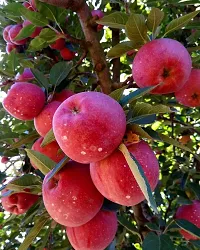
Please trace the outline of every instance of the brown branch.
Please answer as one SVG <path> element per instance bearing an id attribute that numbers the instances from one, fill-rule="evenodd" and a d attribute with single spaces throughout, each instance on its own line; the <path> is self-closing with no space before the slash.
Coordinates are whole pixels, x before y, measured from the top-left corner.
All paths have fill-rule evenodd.
<path id="1" fill-rule="evenodd" d="M 72 11 L 76 11 L 81 8 L 82 8 L 82 7 L 85 3 L 85 1 L 83 0 L 40 0 L 41 2 L 45 2 L 45 3 L 59 7 L 61 7 L 72 10 Z"/>

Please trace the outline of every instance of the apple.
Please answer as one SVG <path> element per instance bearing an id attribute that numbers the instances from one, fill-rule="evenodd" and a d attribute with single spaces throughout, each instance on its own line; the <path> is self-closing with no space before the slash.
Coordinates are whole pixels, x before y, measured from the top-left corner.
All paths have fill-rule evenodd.
<path id="1" fill-rule="evenodd" d="M 18 46 L 12 43 L 7 43 L 6 46 L 6 50 L 7 54 L 10 54 L 12 50 L 17 49 Z"/>
<path id="2" fill-rule="evenodd" d="M 102 195 L 108 199 L 116 203 L 127 206 L 132 206 L 137 204 L 146 199 L 145 198 L 130 169 L 122 153 L 117 149 L 113 153 L 103 160 L 95 163 L 90 163 L 90 171 L 92 179 L 94 184 Z M 140 140 L 140 142 L 132 144 L 127 147 L 129 151 L 136 159 L 140 164 L 151 187 L 152 192 L 154 190 L 158 182 L 159 176 L 159 166 L 158 161 L 153 151 L 146 142 Z"/>
<path id="3" fill-rule="evenodd" d="M 188 221 L 192 223 L 199 228 L 200 228 L 200 215 L 199 217 L 200 211 L 200 201 L 198 200 L 194 200 L 192 204 L 188 205 L 183 205 L 179 207 L 176 213 L 175 218 L 178 219 L 183 219 Z M 187 240 L 198 240 L 199 238 L 193 235 L 182 229 L 181 228 L 180 232 L 183 237 Z"/>
<path id="4" fill-rule="evenodd" d="M 175 40 L 167 38 L 161 38 L 149 42 L 142 46 L 137 53 L 133 61 L 132 70 L 133 78 L 138 86 L 141 88 L 155 86 L 161 84 L 152 91 L 153 94 L 164 94 L 176 92 L 182 88 L 190 76 L 192 64 L 191 58 L 187 50 L 182 44 Z"/>
<path id="5" fill-rule="evenodd" d="M 4 164 L 8 163 L 9 159 L 8 157 L 4 156 L 1 158 L 1 163 Z"/>
<path id="6" fill-rule="evenodd" d="M 49 157 L 49 158 L 57 163 L 61 161 L 64 157 L 65 156 L 63 152 L 59 152 L 60 148 L 56 141 L 54 141 L 50 143 L 43 147 L 41 147 L 41 144 L 44 138 L 42 137 L 40 137 L 40 138 L 36 140 L 32 146 L 32 150 L 34 150 L 40 152 L 40 153 L 45 155 Z M 31 164 L 36 170 L 37 168 L 37 166 L 32 161 Z"/>
<path id="7" fill-rule="evenodd" d="M 34 38 L 39 35 L 42 29 L 42 27 L 36 27 L 32 34 L 29 36 L 32 38 Z M 22 25 L 24 27 L 25 27 L 32 24 L 29 20 L 25 20 Z"/>
<path id="8" fill-rule="evenodd" d="M 74 95 L 74 92 L 70 90 L 66 89 L 62 90 L 62 91 L 58 93 L 54 93 L 53 96 L 52 101 L 57 101 L 62 102 L 64 101 L 71 96 Z"/>
<path id="9" fill-rule="evenodd" d="M 52 102 L 47 104 L 39 114 L 39 115 L 34 118 L 34 125 L 36 130 L 41 136 L 45 136 L 49 131 L 52 127 L 52 122 L 54 114 L 59 106 L 60 106 L 61 102 L 56 101 L 52 101 Z"/>
<path id="10" fill-rule="evenodd" d="M 11 43 L 10 37 L 9 36 L 9 32 L 8 34 L 9 30 L 13 27 L 13 25 L 9 25 L 5 27 L 3 31 L 3 38 L 7 43 Z"/>
<path id="11" fill-rule="evenodd" d="M 65 48 L 65 39 L 64 38 L 60 38 L 56 40 L 53 44 L 49 45 L 52 49 L 55 49 L 60 51 L 61 50 Z"/>
<path id="12" fill-rule="evenodd" d="M 75 55 L 75 53 L 67 48 L 62 48 L 64 49 L 60 50 L 60 54 L 61 56 L 64 60 L 68 60 L 68 61 L 73 59 Z"/>
<path id="13" fill-rule="evenodd" d="M 36 10 L 37 12 L 36 4 L 35 0 L 29 0 L 29 1 L 31 5 L 35 12 Z"/>
<path id="14" fill-rule="evenodd" d="M 5 210 L 13 214 L 17 214 L 18 215 L 26 213 L 29 208 L 34 204 L 36 203 L 39 198 L 39 196 L 34 194 L 28 193 L 18 192 L 20 193 L 15 193 L 9 196 L 2 197 L 1 200 L 2 205 L 4 209 Z M 2 194 L 9 190 L 5 189 L 2 192 Z M 24 191 L 29 192 L 31 192 L 27 189 Z"/>
<path id="15" fill-rule="evenodd" d="M 92 10 L 91 13 L 94 18 L 95 16 L 99 19 L 103 18 L 104 17 L 104 13 L 100 10 Z M 97 26 L 97 31 L 99 31 L 103 29 L 103 25 L 99 24 Z"/>
<path id="16" fill-rule="evenodd" d="M 56 111 L 53 118 L 53 129 L 56 140 L 63 151 L 63 152 L 73 160 L 82 163 L 87 163 L 99 161 L 105 158 L 113 152 L 120 144 L 125 133 L 126 127 L 126 116 L 121 106 L 112 98 L 104 94 L 97 92 L 81 92 L 70 97 L 62 103 Z"/>
<path id="17" fill-rule="evenodd" d="M 17 83 L 13 84 L 8 92 L 7 96 L 4 98 L 3 102 L 3 106 L 6 111 L 11 115 L 16 118 L 22 120 L 33 120 L 41 111 L 45 104 L 45 95 L 42 89 L 36 85 L 26 82 L 15 82 Z"/>
<path id="18" fill-rule="evenodd" d="M 26 81 L 33 80 L 35 78 L 33 74 L 30 69 L 31 68 L 24 68 L 24 70 L 22 74 L 18 73 L 17 74 L 15 77 L 15 80 L 20 81 Z"/>
<path id="19" fill-rule="evenodd" d="M 46 209 L 52 218 L 59 224 L 71 227 L 75 227 L 80 226 L 86 223 L 92 219 L 99 211 L 103 203 L 104 198 L 98 191 L 92 182 L 90 174 L 89 165 L 85 165 L 72 161 L 70 161 L 51 179 L 48 182 L 48 177 L 51 173 L 51 172 L 46 175 L 42 186 L 43 199 Z"/>
<path id="20" fill-rule="evenodd" d="M 24 2 L 22 5 L 26 8 L 31 11 L 35 11 L 34 10 L 30 3 L 28 2 Z"/>
<path id="21" fill-rule="evenodd" d="M 14 25 L 10 28 L 8 33 L 10 38 L 10 41 L 15 44 L 18 45 L 24 45 L 27 41 L 27 39 L 15 40 L 15 39 L 22 29 L 23 28 L 21 24 L 18 24 Z"/>
<path id="22" fill-rule="evenodd" d="M 175 95 L 177 102 L 185 106 L 190 107 L 200 107 L 200 69 L 192 69 L 190 76 L 187 82 L 186 83 L 179 91 L 175 92 Z"/>
<path id="23" fill-rule="evenodd" d="M 71 244 L 75 250 L 103 250 L 111 243 L 114 238 L 117 231 L 117 217 L 115 212 L 101 210 L 94 218 L 85 224 L 81 226 L 77 227 L 67 227 L 66 229 L 66 233 L 69 240 Z"/>

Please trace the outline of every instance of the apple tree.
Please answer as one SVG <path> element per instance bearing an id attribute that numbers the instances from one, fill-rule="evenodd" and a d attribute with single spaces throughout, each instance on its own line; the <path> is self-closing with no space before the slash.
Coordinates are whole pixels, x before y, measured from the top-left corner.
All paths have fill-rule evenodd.
<path id="1" fill-rule="evenodd" d="M 69 249 L 82 250 L 129 250 L 195 250 L 200 249 L 200 132 L 199 121 L 200 93 L 200 5 L 198 0 L 183 1 L 179 0 L 162 1 L 150 0 L 137 1 L 77 0 L 42 0 L 16 1 L 8 0 L 1 4 L 1 21 L 0 101 L 0 154 L 1 158 L 0 179 L 0 249 L 59 250 Z"/>

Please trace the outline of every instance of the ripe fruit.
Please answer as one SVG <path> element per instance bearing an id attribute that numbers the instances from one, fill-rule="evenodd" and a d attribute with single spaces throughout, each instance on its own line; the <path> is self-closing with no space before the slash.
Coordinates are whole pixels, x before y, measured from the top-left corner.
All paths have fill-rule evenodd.
<path id="1" fill-rule="evenodd" d="M 9 160 L 9 158 L 5 156 L 4 155 L 1 159 L 1 163 L 4 164 L 6 164 Z"/>
<path id="2" fill-rule="evenodd" d="M 24 70 L 22 74 L 18 73 L 17 74 L 15 77 L 15 80 L 20 81 L 26 81 L 33 80 L 35 78 L 33 74 L 30 69 L 31 68 L 24 68 Z"/>
<path id="3" fill-rule="evenodd" d="M 32 34 L 29 36 L 32 38 L 34 38 L 39 35 L 42 29 L 42 27 L 36 27 Z M 24 26 L 22 27 L 25 27 L 32 24 L 29 20 L 25 20 L 22 25 Z"/>
<path id="4" fill-rule="evenodd" d="M 15 193 L 9 196 L 2 197 L 1 200 L 3 208 L 7 211 L 13 214 L 17 214 L 17 215 L 25 213 L 34 203 L 38 200 L 39 196 L 34 194 L 28 193 L 18 192 L 20 193 Z M 6 189 L 1 192 L 4 193 L 9 190 L 7 190 Z M 28 192 L 28 190 L 25 191 Z"/>
<path id="5" fill-rule="evenodd" d="M 95 185 L 102 195 L 108 199 L 114 202 L 122 205 L 129 206 L 135 205 L 139 203 L 145 199 L 145 198 L 132 173 L 122 153 L 117 149 L 112 153 L 112 154 L 103 160 L 95 163 L 90 163 L 90 171 L 92 179 Z M 152 150 L 146 142 L 142 141 L 138 143 L 128 146 L 128 149 L 138 161 L 142 167 L 151 187 L 152 191 L 154 190 L 158 182 L 159 174 L 159 165 L 157 159 Z"/>
<path id="6" fill-rule="evenodd" d="M 140 88 L 154 86 L 158 84 L 162 83 L 162 85 L 154 89 L 151 93 L 158 94 L 165 94 L 175 92 L 182 88 L 188 79 L 191 71 L 192 62 L 190 56 L 188 52 L 182 44 L 175 40 L 167 38 L 162 38 L 149 42 L 140 48 L 134 59 L 133 64 L 132 71 L 133 77 L 137 84 Z"/>
<path id="7" fill-rule="evenodd" d="M 53 219 L 57 222 L 63 225 L 71 227 L 75 227 L 80 226 L 86 223 L 94 217 L 99 211 L 103 203 L 103 197 L 98 191 L 95 187 L 91 179 L 89 168 L 89 165 L 84 165 L 70 160 L 51 180 L 47 181 L 48 176 L 51 172 L 46 175 L 43 184 L 42 188 L 44 204 L 48 212 Z"/>
<path id="8" fill-rule="evenodd" d="M 93 17 L 97 16 L 99 20 L 100 19 L 104 17 L 104 13 L 100 10 L 92 10 L 91 13 Z M 103 29 L 103 25 L 99 24 L 97 26 L 97 31 L 99 31 Z"/>
<path id="9" fill-rule="evenodd" d="M 60 38 L 58 39 L 52 44 L 50 46 L 52 49 L 61 50 L 64 48 L 65 48 L 65 39 L 64 38 Z"/>
<path id="10" fill-rule="evenodd" d="M 10 54 L 12 50 L 17 49 L 17 45 L 11 43 L 7 43 L 6 48 L 7 55 L 8 54 Z"/>
<path id="11" fill-rule="evenodd" d="M 190 76 L 187 82 L 186 83 L 179 91 L 175 92 L 175 96 L 177 101 L 185 106 L 192 107 L 199 107 L 200 105 L 200 70 L 198 69 L 192 69 Z"/>
<path id="12" fill-rule="evenodd" d="M 9 25 L 5 27 L 3 31 L 3 38 L 6 42 L 10 43 L 11 41 L 8 33 L 9 31 L 13 26 L 14 25 Z"/>
<path id="13" fill-rule="evenodd" d="M 52 100 L 55 101 L 63 102 L 64 101 L 71 96 L 74 95 L 74 94 L 75 93 L 70 90 L 65 89 L 63 90 L 62 91 L 58 93 L 54 93 L 53 98 Z"/>
<path id="14" fill-rule="evenodd" d="M 105 211 L 101 210 L 94 218 L 87 223 L 81 226 L 73 228 L 69 227 L 66 228 L 66 230 L 67 236 L 71 244 L 75 250 L 103 250 L 111 243 L 114 238 L 117 231 L 117 217 L 115 212 Z"/>
<path id="15" fill-rule="evenodd" d="M 17 40 L 15 40 L 15 39 L 20 32 L 22 28 L 23 28 L 21 24 L 15 24 L 17 25 L 13 25 L 10 29 L 8 33 L 10 38 L 10 41 L 15 44 L 18 45 L 24 45 L 26 43 L 27 39 Z"/>
<path id="16" fill-rule="evenodd" d="M 28 2 L 24 2 L 22 5 L 26 8 L 31 11 L 35 11 L 34 10 L 30 3 Z"/>
<path id="17" fill-rule="evenodd" d="M 72 60 L 74 57 L 75 55 L 76 54 L 67 48 L 62 48 L 64 49 L 60 50 L 60 54 L 63 59 L 66 60 Z"/>
<path id="18" fill-rule="evenodd" d="M 35 0 L 30 0 L 30 3 L 31 5 L 35 12 L 37 10 Z"/>
<path id="19" fill-rule="evenodd" d="M 200 215 L 199 217 L 200 209 L 200 201 L 194 199 L 193 204 L 187 205 L 183 205 L 179 207 L 176 213 L 175 218 L 178 219 L 182 219 L 187 220 L 192 223 L 199 228 L 200 228 Z M 184 230 L 180 230 L 181 235 L 187 240 L 197 240 L 199 239 L 195 236 L 189 233 Z"/>
<path id="20" fill-rule="evenodd" d="M 81 92 L 70 97 L 61 104 L 55 113 L 53 119 L 53 128 L 56 140 L 65 154 L 75 161 L 82 163 L 87 163 L 99 161 L 105 158 L 113 152 L 119 145 L 124 135 L 126 127 L 126 118 L 124 112 L 119 103 L 110 97 L 101 93 L 95 92 Z"/>
<path id="21" fill-rule="evenodd" d="M 10 114 L 14 117 L 21 120 L 31 120 L 39 114 L 44 106 L 45 102 L 45 95 L 41 88 L 36 85 L 26 82 L 18 82 L 13 85 L 12 86 L 7 95 L 4 99 L 3 102 L 4 109 Z"/>
<path id="22" fill-rule="evenodd" d="M 37 131 L 41 136 L 45 136 L 49 131 L 52 127 L 52 122 L 54 114 L 59 106 L 60 106 L 61 102 L 53 101 L 45 106 L 41 112 L 40 112 L 38 116 L 34 118 L 34 124 L 35 128 Z"/>
<path id="23" fill-rule="evenodd" d="M 32 146 L 32 150 L 38 151 L 39 152 L 49 157 L 49 158 L 57 163 L 63 159 L 65 155 L 64 154 L 63 152 L 59 152 L 60 148 L 58 144 L 54 141 L 43 147 L 40 146 L 43 140 L 43 139 L 41 136 L 40 138 L 36 140 Z M 31 161 L 32 166 L 36 169 L 37 169 L 37 166 L 32 162 Z"/>

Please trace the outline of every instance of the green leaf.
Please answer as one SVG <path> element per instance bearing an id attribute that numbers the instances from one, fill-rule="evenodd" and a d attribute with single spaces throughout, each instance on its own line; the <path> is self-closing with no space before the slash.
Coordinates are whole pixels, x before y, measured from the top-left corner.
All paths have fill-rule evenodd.
<path id="1" fill-rule="evenodd" d="M 2 172 L 0 172 L 0 184 L 3 182 L 6 177 L 6 174 Z"/>
<path id="2" fill-rule="evenodd" d="M 43 147 L 54 141 L 55 141 L 55 137 L 53 131 L 53 129 L 49 130 L 49 131 L 45 136 L 41 144 L 41 147 Z"/>
<path id="3" fill-rule="evenodd" d="M 56 19 L 56 17 L 55 17 L 57 13 L 57 7 L 44 3 L 40 2 L 41 1 L 36 1 L 36 6 L 38 11 L 45 17 L 51 20 L 51 21 L 55 21 Z"/>
<path id="4" fill-rule="evenodd" d="M 158 214 L 157 206 L 152 194 L 151 188 L 148 181 L 140 164 L 139 163 L 131 153 L 130 154 L 127 148 L 124 144 L 122 144 L 119 146 L 119 150 L 121 151 L 125 158 L 133 175 L 141 190 L 147 200 L 150 204 L 154 211 Z"/>
<path id="5" fill-rule="evenodd" d="M 15 40 L 20 40 L 26 38 L 28 38 L 35 30 L 36 26 L 32 25 L 34 24 L 29 24 L 31 25 L 28 25 L 22 28 L 18 35 L 16 36 Z"/>
<path id="6" fill-rule="evenodd" d="M 42 72 L 36 69 L 33 69 L 32 67 L 31 71 L 33 74 L 35 78 L 42 87 L 43 87 L 48 91 L 49 84 L 48 80 Z"/>
<path id="7" fill-rule="evenodd" d="M 39 137 L 38 133 L 36 131 L 32 131 L 32 132 L 20 139 L 18 141 L 13 143 L 10 147 L 10 149 L 20 148 L 22 145 L 33 142 L 33 141 Z"/>
<path id="8" fill-rule="evenodd" d="M 146 237 L 144 241 L 143 242 L 142 249 L 145 250 L 150 250 L 148 249 L 157 250 L 175 250 L 175 247 L 173 243 L 168 235 L 156 235 L 155 233 L 151 232 L 146 236 Z"/>
<path id="9" fill-rule="evenodd" d="M 190 242 L 199 249 L 200 249 L 200 240 L 191 240 Z"/>
<path id="10" fill-rule="evenodd" d="M 42 243 L 40 247 L 38 247 L 38 250 L 44 250 L 47 243 L 48 242 L 51 230 L 51 227 L 49 227 L 46 231 L 44 235 L 41 240 L 41 244 Z"/>
<path id="11" fill-rule="evenodd" d="M 0 134 L 0 141 L 4 141 L 4 140 L 17 138 L 19 136 L 18 133 L 9 132 L 11 133 Z"/>
<path id="12" fill-rule="evenodd" d="M 130 126 L 132 132 L 138 135 L 142 138 L 146 138 L 152 140 L 152 138 L 143 128 L 136 124 L 134 124 Z"/>
<path id="13" fill-rule="evenodd" d="M 174 20 L 173 20 L 167 25 L 166 30 L 164 36 L 166 36 L 166 34 L 167 34 L 183 27 L 186 26 L 187 23 L 192 19 L 199 13 L 200 13 L 200 10 L 196 11 L 195 11 L 180 17 Z"/>
<path id="14" fill-rule="evenodd" d="M 57 86 L 67 77 L 71 70 L 73 65 L 73 62 L 69 62 L 63 61 L 64 62 L 59 62 L 52 67 L 50 73 L 50 83 L 55 86 Z"/>
<path id="15" fill-rule="evenodd" d="M 160 9 L 156 8 L 152 8 L 152 9 L 149 14 L 147 20 L 147 25 L 148 29 L 154 33 L 156 32 L 157 28 L 160 24 L 162 21 L 164 17 L 164 14 Z"/>
<path id="16" fill-rule="evenodd" d="M 60 37 L 62 36 L 58 36 L 58 34 L 54 31 L 49 28 L 46 28 L 42 29 L 42 30 L 39 35 L 39 39 L 40 38 L 44 40 L 49 44 L 54 42 Z"/>
<path id="17" fill-rule="evenodd" d="M 109 15 L 104 16 L 104 17 L 97 21 L 95 21 L 99 24 L 100 24 L 111 27 L 111 28 L 124 29 L 125 29 L 125 25 L 128 20 L 128 15 L 124 13 L 120 12 L 115 12 Z"/>
<path id="18" fill-rule="evenodd" d="M 176 224 L 182 229 L 183 229 L 194 236 L 199 238 L 200 240 L 200 228 L 199 228 L 192 223 L 186 220 L 180 219 L 176 220 L 175 219 Z"/>
<path id="19" fill-rule="evenodd" d="M 45 155 L 42 154 L 36 151 L 29 149 L 25 149 L 29 158 L 30 158 L 31 162 L 33 162 L 41 172 L 45 175 L 52 169 L 55 167 L 56 163 Z"/>
<path id="20" fill-rule="evenodd" d="M 145 226 L 151 230 L 152 231 L 156 231 L 160 232 L 160 229 L 157 224 L 149 222 L 149 224 L 148 222 Z"/>
<path id="21" fill-rule="evenodd" d="M 49 216 L 48 218 L 47 214 L 43 214 L 43 215 L 38 217 L 36 221 L 35 220 L 34 225 L 29 232 L 29 234 L 28 234 L 23 242 L 18 249 L 19 250 L 23 250 L 28 249 L 28 248 L 31 244 L 34 239 L 36 238 L 39 233 L 43 228 L 48 221 L 49 221 Z"/>
<path id="22" fill-rule="evenodd" d="M 133 41 L 124 41 L 126 42 L 122 42 L 118 44 L 112 48 L 110 50 L 107 54 L 108 57 L 111 58 L 117 58 L 121 56 L 127 52 L 131 50 L 139 48 L 139 45 L 133 43 Z"/>
<path id="23" fill-rule="evenodd" d="M 46 41 L 45 39 L 41 38 L 38 36 L 33 39 L 31 41 L 27 50 L 28 51 L 38 51 L 43 49 L 44 48 L 48 47 L 49 45 Z"/>
<path id="24" fill-rule="evenodd" d="M 128 20 L 126 24 L 126 33 L 129 39 L 133 41 L 137 44 L 143 44 L 147 42 L 148 41 L 147 32 L 147 27 L 145 22 L 145 18 L 144 15 L 140 14 L 131 14 L 131 15 Z"/>
<path id="25" fill-rule="evenodd" d="M 21 15 L 21 10 L 26 8 L 20 3 L 10 3 L 8 4 L 7 5 L 3 7 L 3 11 L 5 11 L 5 12 L 14 16 L 20 17 Z"/>
<path id="26" fill-rule="evenodd" d="M 118 101 L 122 98 L 124 91 L 127 87 L 128 86 L 124 86 L 120 88 L 115 90 L 109 94 L 109 96 L 116 100 L 117 101 Z"/>
<path id="27" fill-rule="evenodd" d="M 137 116 L 133 118 L 128 120 L 127 123 L 128 124 L 139 124 L 141 125 L 154 123 L 156 119 L 156 115 L 155 114 L 147 115 L 149 114 L 142 116 Z"/>
<path id="28" fill-rule="evenodd" d="M 41 14 L 39 12 L 31 11 L 25 8 L 21 8 L 23 9 L 20 9 L 21 15 L 26 19 L 30 21 L 31 21 L 32 24 L 38 26 L 42 27 L 48 25 L 49 23 L 47 19 Z"/>

